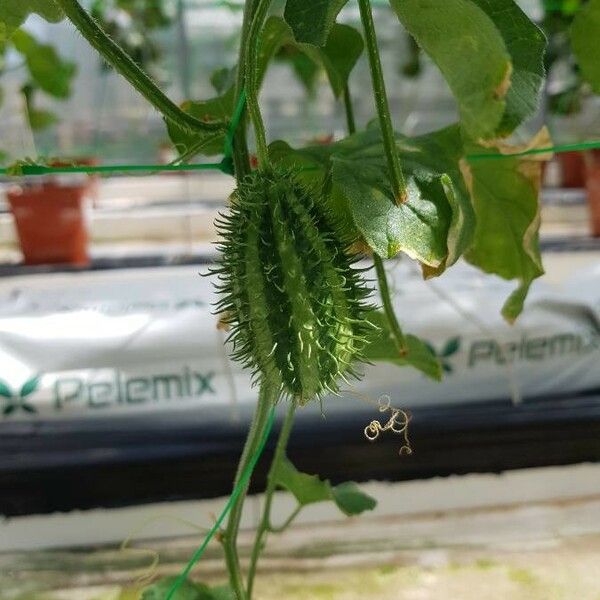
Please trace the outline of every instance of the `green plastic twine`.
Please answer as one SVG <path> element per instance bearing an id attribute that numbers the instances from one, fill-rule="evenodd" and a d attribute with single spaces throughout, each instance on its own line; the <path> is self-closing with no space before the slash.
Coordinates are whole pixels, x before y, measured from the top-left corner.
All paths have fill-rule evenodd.
<path id="1" fill-rule="evenodd" d="M 245 488 L 264 449 L 274 423 L 275 417 L 275 407 L 272 407 L 268 416 L 267 426 L 259 445 L 242 475 L 221 513 L 213 526 L 210 530 L 202 543 L 193 555 L 169 591 L 165 600 L 172 600 L 179 587 L 184 583 L 193 567 L 202 556 L 208 545 L 219 529 L 234 503 Z"/>
<path id="2" fill-rule="evenodd" d="M 242 89 L 232 116 L 231 122 L 225 138 L 224 154 L 226 158 L 231 158 L 233 153 L 233 139 L 242 116 L 246 101 L 246 93 L 245 89 Z"/>
<path id="3" fill-rule="evenodd" d="M 20 171 L 22 175 L 41 175 L 65 173 L 97 173 L 138 172 L 219 170 L 227 174 L 233 175 L 232 150 L 233 138 L 245 105 L 245 92 L 243 91 L 240 96 L 228 130 L 225 138 L 224 159 L 218 163 L 202 163 L 155 165 L 133 165 L 69 166 L 54 167 L 43 165 L 19 165 L 18 167 L 0 168 L 0 175 L 14 175 L 16 170 Z M 600 140 L 530 149 L 514 153 L 492 153 L 470 154 L 466 156 L 467 161 L 474 162 L 484 160 L 497 160 L 552 153 L 558 154 L 568 152 L 596 149 L 600 149 Z"/>
<path id="4" fill-rule="evenodd" d="M 600 148 L 600 140 L 593 141 L 559 145 L 543 148 L 534 148 L 514 153 L 492 153 L 470 154 L 465 157 L 470 161 L 506 159 L 510 158 L 551 153 L 557 153 L 555 154 L 584 150 L 596 149 Z"/>
<path id="5" fill-rule="evenodd" d="M 246 101 L 246 92 L 242 89 L 225 136 L 223 159 L 218 163 L 168 164 L 160 164 L 140 165 L 136 164 L 89 166 L 85 165 L 54 166 L 34 164 L 21 164 L 11 167 L 0 168 L 0 175 L 22 175 L 30 176 L 67 173 L 105 174 L 129 172 L 193 171 L 210 170 L 219 170 L 226 174 L 234 175 L 232 156 L 233 150 L 233 140 L 242 116 Z"/>

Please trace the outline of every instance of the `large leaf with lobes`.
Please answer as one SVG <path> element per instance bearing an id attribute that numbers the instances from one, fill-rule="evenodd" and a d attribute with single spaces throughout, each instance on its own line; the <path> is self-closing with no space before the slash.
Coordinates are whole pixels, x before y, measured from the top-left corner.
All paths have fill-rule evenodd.
<path id="1" fill-rule="evenodd" d="M 513 0 L 472 0 L 487 14 L 501 34 L 512 61 L 511 80 L 505 99 L 506 103 L 505 111 L 497 131 L 497 136 L 504 137 L 512 133 L 522 122 L 533 114 L 537 108 L 544 77 L 544 54 L 546 47 L 546 40 L 542 31 L 536 26 Z"/>
<path id="2" fill-rule="evenodd" d="M 366 156 L 360 152 L 333 156 L 331 160 L 332 181 L 347 198 L 355 224 L 370 247 L 382 257 L 389 258 L 402 252 L 426 265 L 436 268 L 442 264 L 447 254 L 447 238 L 451 216 L 451 210 L 440 180 L 433 178 L 421 178 L 417 173 L 407 176 L 407 200 L 399 205 L 395 202 L 386 161 L 382 155 Z"/>
<path id="3" fill-rule="evenodd" d="M 462 168 L 473 199 L 477 221 L 473 243 L 466 255 L 467 260 L 485 272 L 496 274 L 503 278 L 520 280 L 519 286 L 507 300 L 502 311 L 503 316 L 510 322 L 514 321 L 522 310 L 527 293 L 533 280 L 543 274 L 543 270 L 539 245 L 540 207 L 539 202 L 539 191 L 541 180 L 541 163 L 539 159 L 506 158 L 500 159 L 463 161 Z M 543 131 L 532 142 L 531 146 L 548 146 L 547 137 Z M 482 154 L 497 154 L 500 148 L 471 148 Z"/>
<path id="4" fill-rule="evenodd" d="M 283 142 L 274 142 L 270 148 L 272 159 L 297 171 L 308 186 L 322 184 L 328 209 L 347 234 L 361 237 L 375 251 L 384 256 L 390 256 L 390 245 L 422 261 L 426 276 L 438 275 L 466 251 L 466 258 L 484 271 L 521 282 L 518 288 L 508 299 L 502 312 L 510 322 L 520 314 L 530 283 L 543 272 L 538 244 L 540 216 L 538 198 L 541 174 L 541 160 L 547 160 L 548 155 L 537 155 L 535 159 L 512 157 L 497 158 L 497 154 L 509 154 L 535 147 L 547 147 L 551 145 L 545 130 L 521 148 L 500 144 L 485 147 L 471 144 L 470 153 L 495 154 L 497 159 L 465 161 L 461 158 L 465 153 L 459 126 L 455 125 L 421 137 L 411 138 L 397 137 L 397 147 L 407 179 L 420 187 L 421 196 L 412 206 L 413 198 L 400 208 L 422 217 L 413 220 L 405 214 L 398 214 L 392 199 L 379 132 L 373 127 L 329 146 L 315 146 L 294 150 Z M 376 352 L 393 346 L 376 342 L 370 350 Z M 371 360 L 398 360 L 395 355 L 378 358 L 372 354 Z M 418 211 L 428 201 L 430 210 Z M 436 267 L 432 258 L 440 261 Z"/>
<path id="5" fill-rule="evenodd" d="M 572 47 L 583 76 L 590 84 L 596 94 L 600 94 L 600 0 L 590 0 L 576 15 L 572 24 L 570 32 Z"/>
<path id="6" fill-rule="evenodd" d="M 338 14 L 348 0 L 299 0 L 287 0 L 284 12 L 284 18 L 291 28 L 297 41 L 322 46 L 326 43 L 329 33 L 334 24 Z"/>
<path id="7" fill-rule="evenodd" d="M 289 47 L 305 56 L 308 60 L 319 68 L 325 70 L 333 92 L 336 97 L 342 94 L 351 71 L 363 51 L 363 41 L 361 35 L 354 29 L 346 25 L 334 25 L 324 48 L 318 48 L 309 44 L 301 44 L 296 41 L 288 24 L 281 17 L 271 16 L 266 22 L 260 37 L 257 61 L 258 81 L 260 86 L 263 80 L 269 64 L 282 48 Z M 182 155 L 191 148 L 198 147 L 202 154 L 209 155 L 218 154 L 223 151 L 224 135 L 212 132 L 192 134 L 168 122 L 169 136 Z M 232 85 L 222 94 L 209 100 L 197 102 L 187 101 L 182 104 L 182 108 L 197 118 L 203 120 L 230 119 L 236 102 Z"/>
<path id="8" fill-rule="evenodd" d="M 59 6 L 52 0 L 2 0 L 0 3 L 0 44 L 11 36 L 25 21 L 30 14 L 34 13 L 39 15 L 48 21 L 54 23 L 59 22 L 64 16 L 64 14 Z"/>
<path id="9" fill-rule="evenodd" d="M 401 22 L 440 69 L 457 101 L 462 124 L 468 135 L 474 139 L 489 139 L 507 135 L 535 110 L 543 76 L 542 58 L 545 46 L 544 35 L 530 21 L 513 0 L 389 0 Z"/>
<path id="10" fill-rule="evenodd" d="M 300 170 L 302 176 L 308 184 L 319 178 L 323 181 L 329 207 L 347 232 L 351 229 L 366 242 L 371 249 L 386 259 L 402 251 L 427 266 L 429 275 L 438 274 L 455 261 L 469 245 L 474 227 L 473 209 L 459 169 L 462 146 L 459 127 L 455 126 L 417 138 L 397 137 L 397 147 L 408 183 L 408 201 L 399 206 L 394 202 L 379 128 L 374 126 L 334 144 L 293 150 L 282 141 L 271 145 L 271 154 L 274 160 Z"/>
<path id="11" fill-rule="evenodd" d="M 510 81 L 511 61 L 502 36 L 488 16 L 471 0 L 389 0 L 403 25 L 438 66 L 448 83 L 457 101 L 462 123 L 469 134 L 476 139 L 493 137 L 505 111 L 505 98 Z"/>

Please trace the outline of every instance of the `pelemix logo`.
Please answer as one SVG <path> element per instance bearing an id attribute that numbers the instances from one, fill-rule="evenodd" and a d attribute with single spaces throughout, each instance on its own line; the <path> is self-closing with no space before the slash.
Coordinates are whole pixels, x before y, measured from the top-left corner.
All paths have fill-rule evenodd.
<path id="1" fill-rule="evenodd" d="M 449 359 L 459 351 L 461 346 L 461 337 L 453 337 L 447 341 L 442 350 L 438 352 L 436 348 L 432 344 L 425 342 L 430 351 L 437 357 L 445 373 L 450 374 L 455 370 Z"/>
<path id="2" fill-rule="evenodd" d="M 537 362 L 572 355 L 586 355 L 600 350 L 600 333 L 595 330 L 584 332 L 563 332 L 548 336 L 540 336 L 532 337 L 524 336 L 518 340 L 501 343 L 493 339 L 482 339 L 473 341 L 470 346 L 468 356 L 468 367 L 475 367 L 485 363 L 501 365 L 520 361 Z"/>
<path id="3" fill-rule="evenodd" d="M 53 387 L 53 401 L 55 410 L 61 410 L 73 405 L 78 405 L 93 409 L 100 409 L 126 405 L 135 405 L 151 403 L 161 403 L 182 400 L 216 394 L 213 381 L 216 372 L 198 372 L 185 365 L 181 370 L 177 372 L 131 376 L 127 376 L 119 371 L 113 371 L 102 379 L 76 377 L 62 377 L 55 380 Z"/>
<path id="4" fill-rule="evenodd" d="M 213 371 L 197 371 L 186 365 L 178 371 L 129 375 L 117 370 L 102 370 L 56 377 L 50 373 L 46 373 L 46 386 L 40 386 L 41 374 L 29 378 L 20 388 L 13 389 L 8 383 L 0 378 L 0 417 L 8 417 L 15 414 L 24 413 L 31 415 L 40 415 L 40 407 L 46 407 L 41 412 L 51 411 L 56 412 L 73 409 L 109 409 L 142 404 L 163 404 L 196 399 L 216 394 L 214 378 L 217 374 Z M 40 392 L 34 403 L 31 397 L 34 392 Z"/>
<path id="5" fill-rule="evenodd" d="M 28 403 L 27 398 L 38 389 L 40 378 L 39 376 L 34 376 L 26 381 L 17 392 L 13 390 L 2 380 L 0 380 L 0 395 L 4 400 L 4 405 L 2 409 L 2 415 L 6 417 L 16 412 L 21 411 L 31 414 L 37 413 L 36 409 L 32 404 Z"/>

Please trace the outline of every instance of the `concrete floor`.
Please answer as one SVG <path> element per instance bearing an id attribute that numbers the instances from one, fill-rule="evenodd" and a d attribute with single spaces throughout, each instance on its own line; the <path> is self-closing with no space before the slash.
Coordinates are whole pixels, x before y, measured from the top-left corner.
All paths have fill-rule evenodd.
<path id="1" fill-rule="evenodd" d="M 381 497 L 380 507 L 370 516 L 347 519 L 305 519 L 284 534 L 270 537 L 257 581 L 255 600 L 600 600 L 600 483 L 597 466 L 580 466 L 532 470 L 500 476 L 472 476 L 388 485 L 370 484 L 367 491 Z M 202 539 L 202 530 L 186 520 L 186 511 L 173 511 L 171 520 L 180 519 L 178 526 L 194 534 L 133 542 L 123 551 L 115 544 L 84 548 L 5 552 L 0 555 L 0 600 L 138 600 L 140 576 L 177 575 Z M 195 580 L 221 584 L 225 578 L 219 545 L 214 542 L 193 572 Z M 151 519 L 138 519 L 131 512 L 121 535 L 137 539 L 141 528 L 150 524 Z M 82 513 L 70 526 L 92 527 L 98 513 Z M 253 536 L 248 529 L 241 536 L 241 556 L 245 563 Z M 290 508 L 279 500 L 277 520 Z M 207 524 L 213 520 L 204 504 L 202 523 Z M 155 508 L 155 519 L 168 516 Z M 497 489 L 498 503 L 492 503 L 493 489 Z M 556 486 L 559 478 L 564 484 L 564 494 Z M 254 514 L 256 507 L 253 502 L 247 511 Z"/>

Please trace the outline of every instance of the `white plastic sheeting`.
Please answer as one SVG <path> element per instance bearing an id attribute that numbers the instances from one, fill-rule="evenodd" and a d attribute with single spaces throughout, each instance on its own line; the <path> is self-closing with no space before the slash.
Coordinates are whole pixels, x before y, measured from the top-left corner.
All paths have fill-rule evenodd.
<path id="1" fill-rule="evenodd" d="M 0 422 L 125 416 L 135 414 L 164 419 L 167 415 L 198 419 L 221 410 L 226 406 L 249 409 L 257 396 L 246 374 L 228 360 L 223 347 L 224 334 L 218 330 L 211 306 L 214 296 L 210 279 L 199 275 L 207 267 L 165 267 L 161 268 L 10 277 L 0 280 Z M 401 368 L 383 363 L 367 368 L 364 380 L 339 399 L 326 401 L 325 409 L 350 409 L 349 398 L 363 393 L 374 399 L 388 393 L 396 406 L 410 407 L 503 399 L 522 399 L 571 394 L 600 387 L 600 265 L 585 268 L 559 287 L 537 284 L 520 319 L 511 327 L 500 318 L 500 307 L 514 285 L 480 274 L 464 264 L 456 266 L 440 280 L 425 283 L 408 261 L 389 264 L 396 311 L 407 332 L 423 337 L 437 350 L 445 369 L 444 385 L 438 385 L 410 367 Z"/>

